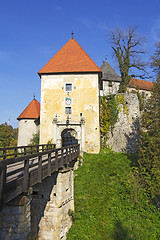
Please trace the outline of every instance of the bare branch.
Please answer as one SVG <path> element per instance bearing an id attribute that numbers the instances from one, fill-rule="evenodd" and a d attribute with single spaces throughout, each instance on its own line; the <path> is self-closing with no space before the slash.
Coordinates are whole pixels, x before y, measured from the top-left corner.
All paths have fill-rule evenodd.
<path id="1" fill-rule="evenodd" d="M 140 59 L 140 55 L 145 54 L 144 50 L 142 49 L 144 40 L 142 37 L 137 34 L 137 27 L 129 26 L 130 27 L 126 30 L 128 31 L 122 31 L 121 29 L 117 28 L 111 33 L 111 38 L 112 48 L 115 56 L 118 62 L 122 80 L 120 86 L 123 85 L 122 89 L 118 91 L 126 91 L 127 86 L 129 82 L 131 75 L 130 77 L 129 73 L 132 68 L 138 70 L 136 71 L 141 71 L 140 76 L 144 77 L 142 76 L 147 73 L 145 67 L 146 67 L 146 63 L 145 63 Z"/>

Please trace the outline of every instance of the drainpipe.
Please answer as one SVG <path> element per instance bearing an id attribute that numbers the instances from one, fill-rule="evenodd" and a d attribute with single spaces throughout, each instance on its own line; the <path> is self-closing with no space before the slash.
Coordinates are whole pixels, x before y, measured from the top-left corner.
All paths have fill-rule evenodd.
<path id="1" fill-rule="evenodd" d="M 57 136 L 57 117 L 54 117 L 53 119 L 54 131 L 54 135 L 53 140 L 54 144 L 56 144 Z"/>
<path id="2" fill-rule="evenodd" d="M 81 145 L 82 151 L 84 151 L 85 145 L 85 140 L 84 131 L 85 119 L 83 116 L 80 121 L 81 125 Z"/>

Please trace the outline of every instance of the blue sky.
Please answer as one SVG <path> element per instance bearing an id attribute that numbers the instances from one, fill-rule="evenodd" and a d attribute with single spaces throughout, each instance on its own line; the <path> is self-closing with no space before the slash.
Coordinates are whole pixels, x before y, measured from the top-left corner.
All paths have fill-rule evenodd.
<path id="1" fill-rule="evenodd" d="M 95 62 L 100 67 L 103 61 L 107 57 L 108 62 L 117 70 L 117 64 L 112 57 L 111 45 L 109 39 L 110 31 L 118 26 L 123 29 L 127 28 L 130 24 L 138 26 L 138 32 L 142 35 L 146 36 L 146 43 L 144 46 L 147 52 L 146 59 L 154 52 L 154 43 L 160 40 L 160 0 L 137 0 L 133 1 L 123 0 L 107 0 L 92 1 L 86 0 L 77 1 L 75 0 L 23 0 L 0 0 L 0 124 L 9 121 L 14 127 L 18 127 L 18 122 L 16 119 L 33 98 L 33 92 L 36 96 L 36 100 L 40 101 L 40 79 L 37 73 L 48 61 L 71 37 L 71 32 L 74 31 L 74 37 L 82 47 Z"/>

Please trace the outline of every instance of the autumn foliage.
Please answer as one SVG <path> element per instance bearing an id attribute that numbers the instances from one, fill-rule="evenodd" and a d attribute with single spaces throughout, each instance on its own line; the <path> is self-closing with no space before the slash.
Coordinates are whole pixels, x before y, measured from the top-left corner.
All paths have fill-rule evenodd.
<path id="1" fill-rule="evenodd" d="M 17 146 L 17 141 L 18 131 L 17 127 L 15 130 L 11 125 L 7 125 L 7 123 L 3 123 L 5 124 L 0 124 L 0 148 L 8 147 L 12 147 Z"/>

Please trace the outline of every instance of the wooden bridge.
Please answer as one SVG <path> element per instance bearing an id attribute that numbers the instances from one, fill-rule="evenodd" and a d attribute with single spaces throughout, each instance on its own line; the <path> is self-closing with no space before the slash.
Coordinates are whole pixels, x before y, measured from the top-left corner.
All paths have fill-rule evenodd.
<path id="1" fill-rule="evenodd" d="M 23 193 L 28 193 L 29 189 L 49 176 L 60 169 L 66 167 L 74 160 L 78 157 L 80 150 L 80 144 L 71 145 L 64 147 L 56 149 L 54 144 L 49 144 L 47 145 L 41 145 L 27 146 L 8 148 L 0 148 L 0 208 L 2 208 L 4 204 L 12 200 L 19 195 Z"/>

